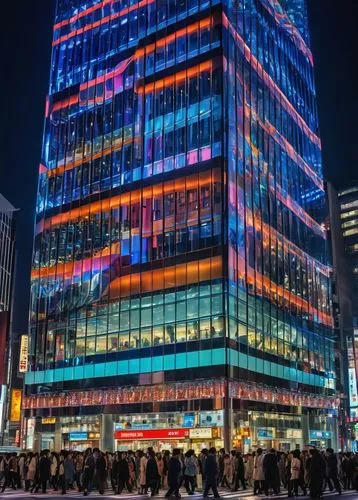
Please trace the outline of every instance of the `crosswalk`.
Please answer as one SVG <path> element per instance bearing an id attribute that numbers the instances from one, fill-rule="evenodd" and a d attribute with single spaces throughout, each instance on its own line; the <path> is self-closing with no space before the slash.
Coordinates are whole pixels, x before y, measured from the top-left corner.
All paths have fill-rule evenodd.
<path id="1" fill-rule="evenodd" d="M 12 500 L 16 499 L 25 499 L 29 498 L 34 499 L 44 499 L 49 498 L 53 500 L 57 498 L 64 498 L 60 491 L 50 491 L 45 494 L 40 493 L 33 494 L 25 492 L 22 490 L 7 490 L 3 493 L 0 493 L 0 498 L 7 498 Z M 253 495 L 252 489 L 244 490 L 234 492 L 219 489 L 220 496 L 225 499 L 254 500 L 258 500 L 265 497 L 265 495 Z M 96 492 L 91 492 L 90 497 L 99 497 L 108 499 L 137 500 L 148 500 L 149 496 L 147 495 L 139 495 L 136 493 L 123 493 L 120 495 L 116 495 L 108 489 L 103 496 Z M 202 493 L 196 493 L 193 495 L 188 495 L 185 491 L 181 491 L 181 497 L 182 499 L 190 497 L 192 500 L 203 498 Z M 358 491 L 347 491 L 342 494 L 341 499 L 345 498 L 358 499 Z M 83 493 L 73 490 L 69 490 L 66 495 L 67 497 L 76 498 L 83 498 Z M 283 490 L 279 495 L 270 496 L 270 499 L 276 499 L 287 498 L 287 491 Z M 337 492 L 325 492 L 323 497 L 328 499 L 337 496 Z M 161 499 L 165 498 L 165 490 L 163 490 L 154 498 Z M 305 497 L 300 496 L 300 499 L 309 498 L 309 496 Z"/>

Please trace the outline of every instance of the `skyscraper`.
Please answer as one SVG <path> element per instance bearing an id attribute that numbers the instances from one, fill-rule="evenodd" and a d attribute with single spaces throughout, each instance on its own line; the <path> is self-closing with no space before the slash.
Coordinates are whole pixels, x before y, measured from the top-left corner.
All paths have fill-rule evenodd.
<path id="1" fill-rule="evenodd" d="M 7 199 L 0 193 L 0 443 L 5 445 L 5 433 L 7 421 L 7 405 L 11 398 L 8 394 L 9 378 L 10 367 L 8 364 L 10 350 L 9 345 L 11 312 L 12 302 L 12 291 L 14 267 L 15 249 L 14 213 L 15 209 Z"/>
<path id="2" fill-rule="evenodd" d="M 152 445 L 158 448 L 173 446 L 200 448 L 203 444 L 248 449 L 263 445 L 287 450 L 307 443 L 336 446 L 337 424 L 329 263 L 327 259 L 326 210 L 312 62 L 305 1 L 247 0 L 241 2 L 185 0 L 102 0 L 58 0 L 54 29 L 50 87 L 39 181 L 32 277 L 30 369 L 26 377 L 26 395 L 24 399 L 26 447 L 100 446 L 107 449 Z"/>

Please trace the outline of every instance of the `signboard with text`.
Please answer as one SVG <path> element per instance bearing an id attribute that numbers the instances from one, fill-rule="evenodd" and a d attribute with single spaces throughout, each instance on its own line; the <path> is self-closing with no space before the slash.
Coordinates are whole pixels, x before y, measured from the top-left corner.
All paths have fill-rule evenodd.
<path id="1" fill-rule="evenodd" d="M 189 430 L 189 437 L 192 439 L 211 439 L 213 435 L 213 429 L 211 428 L 194 428 Z"/>
<path id="2" fill-rule="evenodd" d="M 22 335 L 21 338 L 20 346 L 19 365 L 19 372 L 22 373 L 26 373 L 28 370 L 28 363 L 29 343 L 29 339 L 28 335 Z"/>
<path id="3" fill-rule="evenodd" d="M 120 440 L 135 440 L 158 439 L 170 439 L 187 438 L 189 435 L 189 429 L 152 429 L 148 430 L 120 430 L 115 432 L 114 435 L 115 439 Z"/>
<path id="4" fill-rule="evenodd" d="M 11 392 L 10 414 L 10 421 L 13 422 L 20 422 L 21 416 L 21 408 L 22 394 L 22 390 L 20 389 L 12 389 Z"/>

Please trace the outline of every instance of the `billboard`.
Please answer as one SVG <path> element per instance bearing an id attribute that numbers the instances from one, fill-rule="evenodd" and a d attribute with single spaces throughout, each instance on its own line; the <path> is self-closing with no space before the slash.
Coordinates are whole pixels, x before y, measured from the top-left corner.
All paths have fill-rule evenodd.
<path id="1" fill-rule="evenodd" d="M 21 418 L 21 410 L 22 394 L 22 390 L 20 389 L 12 389 L 11 392 L 10 414 L 10 421 L 13 422 L 20 422 Z"/>
<path id="2" fill-rule="evenodd" d="M 19 363 L 19 372 L 22 373 L 26 373 L 28 370 L 28 362 L 29 342 L 29 336 L 27 335 L 22 335 L 21 338 L 20 346 Z"/>

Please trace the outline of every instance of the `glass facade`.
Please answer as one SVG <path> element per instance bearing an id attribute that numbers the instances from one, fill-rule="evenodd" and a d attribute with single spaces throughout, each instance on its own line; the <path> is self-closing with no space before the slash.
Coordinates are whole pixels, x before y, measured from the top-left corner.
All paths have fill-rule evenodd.
<path id="1" fill-rule="evenodd" d="M 312 59 L 309 44 L 304 0 L 246 0 L 241 3 L 192 0 L 111 0 L 58 0 L 54 31 L 51 73 L 38 191 L 32 277 L 30 369 L 26 379 L 28 399 L 46 393 L 174 381 L 192 381 L 220 377 L 334 398 L 335 384 L 330 287 L 330 267 L 327 259 L 326 202 L 323 182 Z M 43 398 L 42 408 L 47 408 L 49 399 Z"/>

